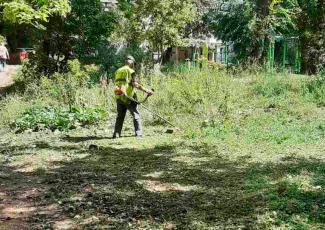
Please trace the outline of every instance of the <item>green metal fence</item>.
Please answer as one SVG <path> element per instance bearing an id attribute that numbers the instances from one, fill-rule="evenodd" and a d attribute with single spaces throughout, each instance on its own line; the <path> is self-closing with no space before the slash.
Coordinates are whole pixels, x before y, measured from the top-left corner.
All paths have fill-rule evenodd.
<path id="1" fill-rule="evenodd" d="M 299 41 L 298 37 L 292 37 L 286 38 L 282 36 L 272 36 L 269 42 L 267 59 L 266 66 L 268 71 L 280 70 L 281 71 L 285 70 L 289 70 L 290 72 L 299 74 L 301 71 L 301 50 L 299 45 Z"/>

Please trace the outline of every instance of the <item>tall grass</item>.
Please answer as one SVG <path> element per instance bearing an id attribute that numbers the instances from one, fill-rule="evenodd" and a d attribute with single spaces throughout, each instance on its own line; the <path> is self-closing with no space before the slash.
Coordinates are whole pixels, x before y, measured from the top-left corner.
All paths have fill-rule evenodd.
<path id="1" fill-rule="evenodd" d="M 183 130 L 185 135 L 192 138 L 201 138 L 207 136 L 224 139 L 229 138 L 234 138 L 247 143 L 258 142 L 270 142 L 278 144 L 311 143 L 322 140 L 325 136 L 325 117 L 316 116 L 322 108 L 324 86 L 322 77 L 310 77 L 282 74 L 270 75 L 263 73 L 258 73 L 251 75 L 247 72 L 243 72 L 233 77 L 225 71 L 199 71 L 181 72 L 162 78 L 154 78 L 154 82 L 157 87 L 157 94 L 150 102 L 150 106 L 173 122 Z M 147 123 L 153 124 L 161 124 L 158 118 L 147 119 Z"/>

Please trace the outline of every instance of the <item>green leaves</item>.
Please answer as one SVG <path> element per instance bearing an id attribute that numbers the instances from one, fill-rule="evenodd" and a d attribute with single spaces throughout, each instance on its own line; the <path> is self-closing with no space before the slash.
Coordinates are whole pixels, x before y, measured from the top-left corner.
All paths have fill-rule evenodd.
<path id="1" fill-rule="evenodd" d="M 133 39 L 139 42 L 148 41 L 152 50 L 157 50 L 162 51 L 165 46 L 176 46 L 181 44 L 182 35 L 184 34 L 186 25 L 195 20 L 196 12 L 196 8 L 194 2 L 191 0 L 176 0 L 172 1 L 166 0 L 161 1 L 153 0 L 136 0 L 132 9 L 132 15 L 129 21 L 129 30 L 126 31 L 127 39 Z"/>
<path id="2" fill-rule="evenodd" d="M 37 1 L 33 1 L 33 3 L 23 0 L 15 0 L 3 4 L 4 8 L 3 15 L 4 20 L 15 23 L 22 24 L 26 24 L 31 25 L 39 29 L 45 29 L 43 23 L 48 21 L 48 18 L 53 15 L 66 16 L 70 9 L 69 0 L 59 0 Z"/>
<path id="3" fill-rule="evenodd" d="M 87 87 L 91 80 L 90 77 L 92 75 L 96 72 L 98 72 L 98 68 L 94 66 L 89 66 L 85 69 L 83 68 L 78 60 L 73 60 L 68 62 L 69 72 L 63 73 L 57 73 L 53 74 L 50 78 L 46 77 L 43 77 L 41 84 L 42 89 L 60 102 L 66 105 L 69 105 L 70 109 L 76 103 L 77 97 L 77 90 L 83 87 Z"/>
<path id="4" fill-rule="evenodd" d="M 325 5 L 324 1 L 318 0 L 255 0 L 233 1 L 222 1 L 216 0 L 222 5 L 227 7 L 217 7 L 211 10 L 206 16 L 206 21 L 213 32 L 216 36 L 224 41 L 233 42 L 238 56 L 245 58 L 252 58 L 261 61 L 266 57 L 265 46 L 260 44 L 269 44 L 269 36 L 281 35 L 284 37 L 299 37 L 302 50 L 302 70 L 314 73 L 324 67 L 323 60 L 325 46 L 324 41 L 325 9 Z"/>
<path id="5" fill-rule="evenodd" d="M 96 108 L 82 108 L 79 106 L 74 106 L 71 110 L 64 108 L 33 108 L 28 110 L 19 117 L 12 125 L 16 132 L 22 132 L 26 130 L 30 130 L 37 131 L 47 129 L 54 131 L 57 130 L 62 131 L 66 131 L 80 127 L 78 126 L 94 125 L 105 119 L 108 116 L 104 110 Z"/>

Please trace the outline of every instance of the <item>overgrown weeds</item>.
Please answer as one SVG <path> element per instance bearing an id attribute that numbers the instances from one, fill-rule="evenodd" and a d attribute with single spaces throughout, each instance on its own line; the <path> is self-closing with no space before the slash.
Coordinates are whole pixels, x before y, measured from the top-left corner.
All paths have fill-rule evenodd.
<path id="1" fill-rule="evenodd" d="M 210 71 L 178 72 L 174 77 L 156 78 L 153 80 L 157 86 L 158 96 L 152 99 L 151 104 L 158 112 L 166 116 L 183 129 L 185 135 L 191 138 L 202 138 L 208 136 L 224 139 L 235 138 L 247 143 L 260 142 L 268 142 L 278 144 L 286 144 L 305 143 L 321 141 L 325 136 L 325 119 L 315 116 L 324 96 L 322 76 L 311 78 L 296 75 L 278 74 L 274 75 L 261 73 L 251 76 L 244 72 L 235 77 L 227 75 L 226 71 Z M 162 124 L 157 119 L 153 119 L 151 124 Z"/>

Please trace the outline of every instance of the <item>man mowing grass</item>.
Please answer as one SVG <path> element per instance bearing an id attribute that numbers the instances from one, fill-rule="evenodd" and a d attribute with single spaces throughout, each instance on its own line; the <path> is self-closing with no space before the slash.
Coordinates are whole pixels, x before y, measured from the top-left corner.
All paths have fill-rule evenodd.
<path id="1" fill-rule="evenodd" d="M 132 116 L 135 130 L 135 137 L 142 137 L 142 131 L 140 115 L 137 109 L 137 97 L 135 91 L 137 89 L 145 93 L 149 96 L 153 95 L 153 91 L 146 89 L 140 85 L 137 81 L 136 74 L 134 70 L 135 60 L 132 56 L 128 55 L 126 61 L 125 66 L 122 67 L 115 72 L 114 76 L 115 92 L 117 108 L 117 115 L 113 137 L 114 138 L 120 138 L 122 130 L 125 117 L 127 110 L 129 110 Z"/>

